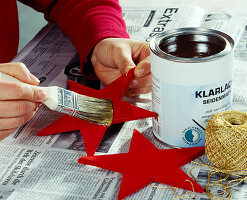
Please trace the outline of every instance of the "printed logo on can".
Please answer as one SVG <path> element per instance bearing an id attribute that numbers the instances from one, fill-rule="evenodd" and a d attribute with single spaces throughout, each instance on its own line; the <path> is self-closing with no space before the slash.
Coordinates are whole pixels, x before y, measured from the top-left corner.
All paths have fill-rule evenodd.
<path id="1" fill-rule="evenodd" d="M 187 144 L 192 145 L 199 144 L 197 143 L 201 142 L 202 138 L 202 132 L 199 128 L 195 127 L 187 127 L 187 128 L 183 130 L 182 135 L 183 141 Z"/>

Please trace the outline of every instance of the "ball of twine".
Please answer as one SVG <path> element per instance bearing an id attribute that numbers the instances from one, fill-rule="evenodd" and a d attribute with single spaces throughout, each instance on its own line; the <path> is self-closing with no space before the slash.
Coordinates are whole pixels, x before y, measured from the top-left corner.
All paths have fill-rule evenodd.
<path id="1" fill-rule="evenodd" d="M 225 111 L 215 114 L 213 114 L 211 118 L 208 122 L 205 132 L 206 136 L 205 143 L 205 152 L 208 158 L 213 165 L 220 170 L 224 172 L 242 172 L 247 170 L 247 113 L 240 111 L 231 110 L 229 111 Z"/>

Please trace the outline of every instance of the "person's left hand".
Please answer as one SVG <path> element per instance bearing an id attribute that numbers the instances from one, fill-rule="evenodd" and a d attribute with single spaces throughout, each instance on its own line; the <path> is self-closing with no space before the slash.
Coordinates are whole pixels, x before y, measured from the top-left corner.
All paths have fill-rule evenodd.
<path id="1" fill-rule="evenodd" d="M 91 61 L 94 67 L 95 72 L 98 79 L 106 85 L 112 82 L 123 74 L 129 71 L 130 68 L 136 67 L 134 73 L 135 77 L 132 81 L 125 96 L 135 96 L 141 94 L 149 93 L 151 90 L 151 82 L 150 59 L 150 53 L 149 44 L 146 42 L 142 42 L 130 39 L 116 38 L 108 38 L 99 42 L 95 47 L 92 54 Z"/>

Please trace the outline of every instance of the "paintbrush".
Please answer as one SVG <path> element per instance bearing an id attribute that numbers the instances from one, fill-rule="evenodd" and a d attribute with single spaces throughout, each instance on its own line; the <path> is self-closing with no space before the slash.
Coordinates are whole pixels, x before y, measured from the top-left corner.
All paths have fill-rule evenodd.
<path id="1" fill-rule="evenodd" d="M 93 123 L 101 125 L 108 126 L 112 123 L 113 115 L 113 108 L 112 103 L 110 99 L 101 99 L 88 96 L 75 93 L 75 92 L 55 86 L 41 88 L 46 92 L 47 99 L 43 102 L 49 109 L 53 110 L 73 116 Z M 0 72 L 0 80 L 6 82 L 17 83 L 21 83 L 25 84 L 17 79 L 6 74 Z"/>

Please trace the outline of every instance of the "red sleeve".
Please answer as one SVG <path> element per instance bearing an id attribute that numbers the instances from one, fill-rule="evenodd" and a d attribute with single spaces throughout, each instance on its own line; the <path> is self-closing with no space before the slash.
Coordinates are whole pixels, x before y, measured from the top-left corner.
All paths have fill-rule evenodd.
<path id="1" fill-rule="evenodd" d="M 126 26 L 124 21 L 122 17 L 122 11 L 120 6 L 118 0 L 35 0 L 20 0 L 24 3 L 27 4 L 37 10 L 45 13 L 46 19 L 53 21 L 59 26 L 63 33 L 69 36 L 73 44 L 76 48 L 79 54 L 82 61 L 86 61 L 88 55 L 95 45 L 102 39 L 110 37 L 130 38 L 126 30 Z"/>

